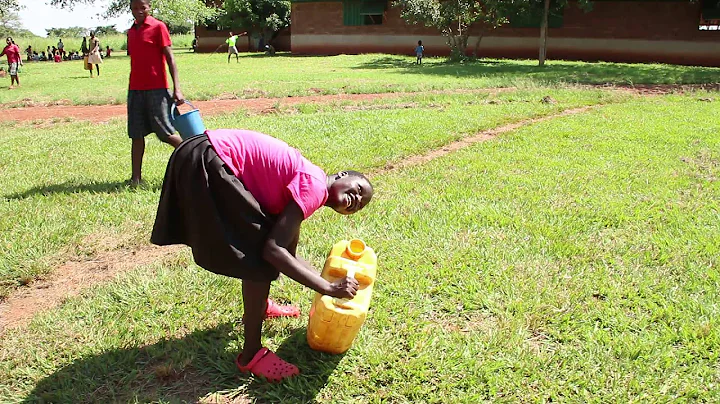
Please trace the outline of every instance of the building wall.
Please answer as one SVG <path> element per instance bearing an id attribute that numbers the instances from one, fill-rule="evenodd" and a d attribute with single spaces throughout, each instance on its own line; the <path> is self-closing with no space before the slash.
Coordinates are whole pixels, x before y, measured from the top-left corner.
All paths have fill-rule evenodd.
<path id="1" fill-rule="evenodd" d="M 720 31 L 703 31 L 698 29 L 700 18 L 700 4 L 680 0 L 676 1 L 594 1 L 592 11 L 586 13 L 573 4 L 565 8 L 562 27 L 549 29 L 548 58 L 640 62 L 660 62 L 697 65 L 720 66 Z M 298 54 L 383 53 L 412 54 L 418 39 L 423 40 L 427 55 L 448 55 L 449 47 L 435 29 L 407 24 L 400 18 L 398 9 L 390 8 L 386 11 L 382 25 L 354 26 L 343 26 L 343 4 L 339 1 L 326 2 L 301 2 L 292 4 L 292 52 Z M 481 43 L 480 56 L 522 58 L 538 58 L 539 29 L 504 26 L 484 36 Z M 468 53 L 472 52 L 477 36 L 470 36 Z"/>
<path id="2" fill-rule="evenodd" d="M 208 29 L 203 26 L 195 26 L 195 32 L 198 37 L 198 52 L 213 52 L 219 48 L 218 52 L 227 52 L 227 46 L 225 42 L 229 35 L 230 30 L 216 30 Z M 285 29 L 279 33 L 277 37 L 271 42 L 277 51 L 291 51 L 291 35 L 289 29 Z M 239 52 L 244 52 L 255 51 L 257 44 L 253 42 L 251 38 L 244 36 L 239 38 L 236 43 L 236 47 Z"/>

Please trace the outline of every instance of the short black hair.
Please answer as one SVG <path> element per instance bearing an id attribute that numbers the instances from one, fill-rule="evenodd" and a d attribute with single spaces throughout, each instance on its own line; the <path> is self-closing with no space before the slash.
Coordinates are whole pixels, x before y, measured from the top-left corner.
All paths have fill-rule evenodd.
<path id="1" fill-rule="evenodd" d="M 353 176 L 361 178 L 368 182 L 368 184 L 372 185 L 367 177 L 363 174 L 357 171 L 351 170 L 345 170 L 348 176 Z"/>

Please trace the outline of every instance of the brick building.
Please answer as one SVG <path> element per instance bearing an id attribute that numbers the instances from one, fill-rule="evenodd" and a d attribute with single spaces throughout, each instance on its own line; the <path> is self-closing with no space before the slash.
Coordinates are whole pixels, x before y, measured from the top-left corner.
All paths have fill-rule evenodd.
<path id="1" fill-rule="evenodd" d="M 695 65 L 720 66 L 720 2 L 716 0 L 700 0 L 696 2 L 685 0 L 594 0 L 591 12 L 584 12 L 573 2 L 553 16 L 549 30 L 548 59 L 599 60 L 625 62 L 660 62 Z M 297 54 L 338 54 L 375 53 L 412 54 L 418 40 L 423 40 L 427 55 L 448 55 L 449 47 L 435 29 L 406 24 L 400 17 L 399 10 L 390 6 L 390 0 L 292 0 L 291 51 Z M 522 21 L 518 19 L 484 36 L 479 52 L 481 56 L 515 58 L 538 58 L 539 18 L 534 21 Z M 476 37 L 470 36 L 468 53 L 472 52 Z"/>

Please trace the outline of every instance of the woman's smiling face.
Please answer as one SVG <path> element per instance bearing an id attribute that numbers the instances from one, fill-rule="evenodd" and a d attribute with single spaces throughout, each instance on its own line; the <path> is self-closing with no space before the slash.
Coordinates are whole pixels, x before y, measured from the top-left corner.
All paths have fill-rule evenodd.
<path id="1" fill-rule="evenodd" d="M 373 189 L 368 180 L 362 177 L 348 174 L 344 171 L 337 174 L 335 179 L 330 186 L 329 190 L 327 205 L 339 213 L 346 215 L 352 214 L 364 208 L 370 201 L 373 195 Z"/>

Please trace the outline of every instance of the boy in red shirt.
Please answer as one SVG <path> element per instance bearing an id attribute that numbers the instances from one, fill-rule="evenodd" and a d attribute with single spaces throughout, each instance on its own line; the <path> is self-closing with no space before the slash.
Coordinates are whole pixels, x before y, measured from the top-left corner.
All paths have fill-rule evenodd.
<path id="1" fill-rule="evenodd" d="M 174 134 L 175 130 L 170 121 L 170 110 L 173 100 L 179 105 L 185 102 L 179 86 L 177 69 L 172 52 L 169 32 L 165 24 L 149 15 L 151 11 L 150 0 L 131 0 L 131 11 L 136 23 L 128 29 L 128 51 L 131 61 L 131 67 L 127 105 L 128 115 L 128 134 L 132 141 L 132 175 L 130 181 L 131 186 L 139 185 L 142 180 L 141 172 L 145 146 L 145 136 L 154 132 L 160 140 L 176 148 L 182 141 L 179 135 Z M 168 89 L 165 62 L 168 66 L 172 78 L 174 91 L 172 97 Z"/>
<path id="2" fill-rule="evenodd" d="M 1 57 L 6 54 L 9 67 L 9 74 L 11 78 L 11 84 L 9 89 L 13 89 L 15 83 L 18 86 L 20 86 L 18 75 L 18 68 L 23 65 L 20 54 L 20 49 L 14 42 L 12 37 L 7 37 L 6 41 L 7 45 L 0 54 L 0 58 Z"/>

